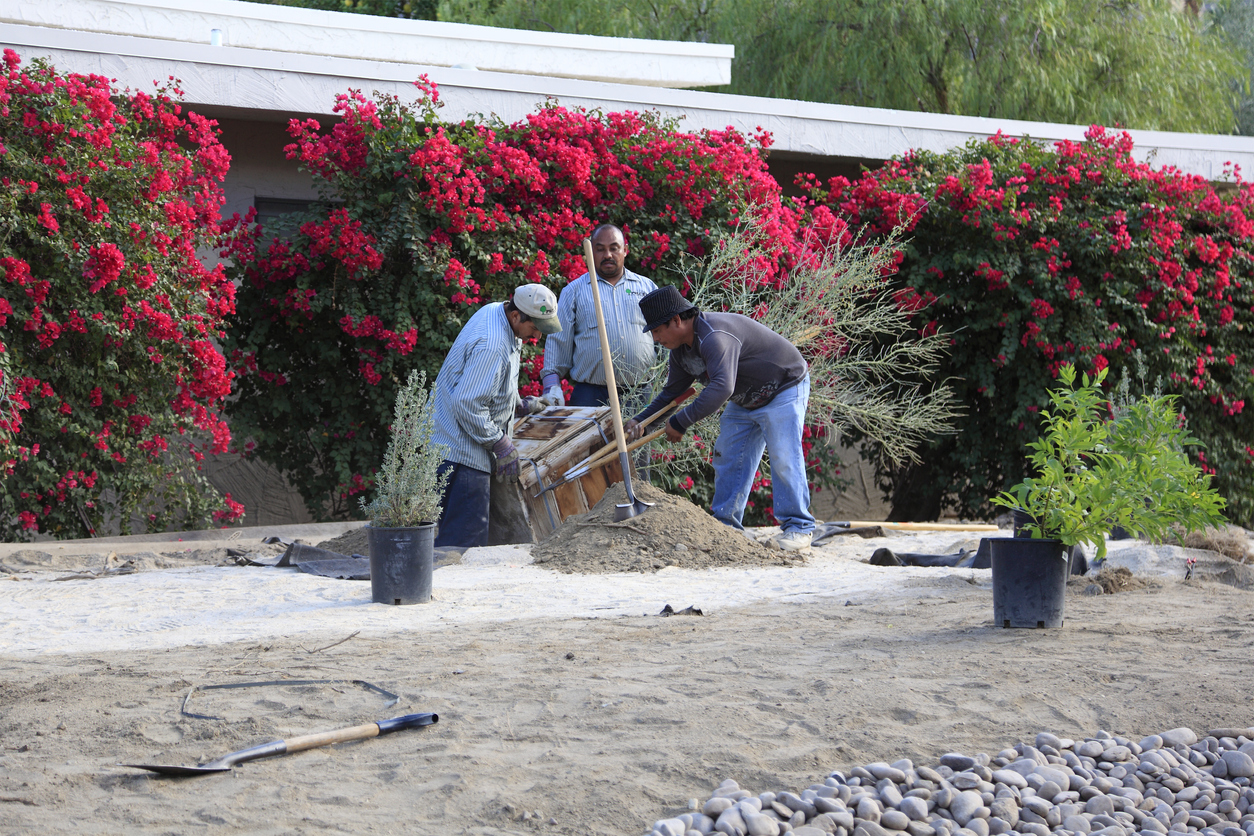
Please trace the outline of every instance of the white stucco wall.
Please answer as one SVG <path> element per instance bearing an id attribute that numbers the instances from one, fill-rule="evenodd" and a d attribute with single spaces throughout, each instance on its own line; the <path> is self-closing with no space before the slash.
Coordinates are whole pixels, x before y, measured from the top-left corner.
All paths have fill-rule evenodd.
<path id="1" fill-rule="evenodd" d="M 469 65 L 483 70 L 621 82 L 661 87 L 701 87 L 728 84 L 734 50 L 732 45 L 634 39 L 506 29 L 453 23 L 412 20 L 222 0 L 0 0 L 0 21 L 102 34 L 128 35 L 207 46 L 216 40 L 230 47 L 324 57 L 367 58 L 392 63 L 443 66 Z"/>

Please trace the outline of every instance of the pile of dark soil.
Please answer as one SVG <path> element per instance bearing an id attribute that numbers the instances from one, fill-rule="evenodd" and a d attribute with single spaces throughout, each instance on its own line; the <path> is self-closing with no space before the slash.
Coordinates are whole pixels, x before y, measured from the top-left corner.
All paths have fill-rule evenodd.
<path id="1" fill-rule="evenodd" d="M 668 494 L 646 483 L 632 486 L 638 498 L 654 506 L 636 517 L 620 522 L 614 521 L 616 506 L 626 502 L 625 487 L 620 483 L 612 487 L 589 513 L 568 517 L 545 542 L 533 547 L 534 564 L 566 573 L 654 572 L 668 566 L 697 569 L 726 567 L 799 565 L 805 561 L 802 556 L 765 547 L 717 521 L 707 513 L 683 498 Z"/>

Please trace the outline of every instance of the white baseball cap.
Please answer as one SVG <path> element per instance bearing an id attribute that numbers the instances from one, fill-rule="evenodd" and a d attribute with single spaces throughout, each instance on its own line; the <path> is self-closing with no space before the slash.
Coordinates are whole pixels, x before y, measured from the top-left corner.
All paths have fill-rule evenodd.
<path id="1" fill-rule="evenodd" d="M 554 334 L 562 330 L 557 313 L 557 299 L 554 293 L 542 284 L 530 283 L 516 288 L 513 298 L 514 305 L 523 313 L 530 317 L 540 331 L 545 334 Z"/>

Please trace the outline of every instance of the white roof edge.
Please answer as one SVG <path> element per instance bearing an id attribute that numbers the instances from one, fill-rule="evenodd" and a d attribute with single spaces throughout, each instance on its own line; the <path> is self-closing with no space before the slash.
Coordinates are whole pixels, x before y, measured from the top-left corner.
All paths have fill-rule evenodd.
<path id="1" fill-rule="evenodd" d="M 266 51 L 446 66 L 467 64 L 486 69 L 564 77 L 612 77 L 645 85 L 687 87 L 714 86 L 729 83 L 735 45 L 566 34 L 375 16 L 270 5 L 229 0 L 0 0 L 0 22 L 117 36 L 137 36 L 190 44 L 218 43 Z"/>
<path id="2" fill-rule="evenodd" d="M 198 75 L 200 85 L 186 85 L 189 102 L 241 107 L 260 111 L 330 113 L 336 93 L 352 87 L 403 94 L 415 77 L 424 72 L 441 87 L 448 114 L 496 113 L 509 122 L 522 117 L 547 97 L 568 105 L 625 110 L 652 110 L 683 117 L 689 129 L 735 127 L 746 132 L 760 126 L 774 133 L 777 150 L 824 156 L 885 159 L 917 147 L 941 151 L 997 133 L 1042 141 L 1081 140 L 1089 126 L 902 111 L 539 76 L 337 58 L 316 58 L 304 55 L 0 24 L 0 43 L 34 47 L 50 54 L 82 54 L 85 67 L 94 64 L 108 74 L 116 62 L 111 56 L 129 56 L 149 63 L 131 68 L 125 84 L 146 87 L 153 77 Z M 1220 180 L 1228 155 L 1246 171 L 1254 171 L 1254 137 L 1130 130 L 1137 156 Z M 247 86 L 254 100 L 245 102 L 240 85 L 226 83 L 240 73 L 265 75 L 268 81 Z M 147 79 L 136 83 L 134 75 L 147 72 Z"/>
<path id="3" fill-rule="evenodd" d="M 207 17 L 234 17 L 273 22 L 319 25 L 329 29 L 342 29 L 393 34 L 398 32 L 437 36 L 453 36 L 460 40 L 477 40 L 494 43 L 508 41 L 544 46 L 572 47 L 641 54 L 657 51 L 678 54 L 734 58 L 734 45 L 728 44 L 603 36 L 511 29 L 450 22 L 408 19 L 229 0 L 100 0 L 101 4 L 145 7 L 154 11 L 173 10 L 194 12 Z M 0 3 L 0 19 L 17 21 L 7 0 Z M 65 24 L 64 28 L 83 30 L 92 24 L 80 20 Z M 48 0 L 39 4 L 17 0 L 17 6 L 27 9 L 46 4 Z"/>

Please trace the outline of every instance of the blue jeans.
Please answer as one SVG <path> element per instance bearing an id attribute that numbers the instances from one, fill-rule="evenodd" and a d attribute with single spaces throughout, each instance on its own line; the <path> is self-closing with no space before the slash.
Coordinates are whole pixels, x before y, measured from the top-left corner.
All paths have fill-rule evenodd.
<path id="1" fill-rule="evenodd" d="M 573 391 L 567 402 L 567 406 L 590 407 L 609 406 L 609 390 L 607 386 L 572 381 Z M 646 387 L 627 387 L 619 386 L 619 399 L 624 421 L 628 419 L 649 402 L 649 393 Z"/>
<path id="2" fill-rule="evenodd" d="M 489 518 L 491 491 L 491 474 L 465 465 L 446 460 L 440 466 L 439 473 L 450 472 L 450 477 L 443 497 L 435 546 L 473 547 L 489 545 Z"/>
<path id="3" fill-rule="evenodd" d="M 764 450 L 769 451 L 774 515 L 784 531 L 812 532 L 816 522 L 809 511 L 810 497 L 802 445 L 802 435 L 810 385 L 808 376 L 795 385 L 781 392 L 768 405 L 750 410 L 728 402 L 720 421 L 720 430 L 714 453 L 715 488 L 711 511 L 716 519 L 737 529 L 743 529 L 742 521 L 746 505 Z"/>

